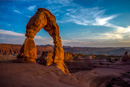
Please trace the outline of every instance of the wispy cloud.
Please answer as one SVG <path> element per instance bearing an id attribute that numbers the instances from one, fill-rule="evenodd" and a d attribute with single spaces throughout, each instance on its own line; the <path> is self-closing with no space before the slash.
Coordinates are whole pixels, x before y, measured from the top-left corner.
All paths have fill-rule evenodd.
<path id="1" fill-rule="evenodd" d="M 31 11 L 35 11 L 34 10 L 36 7 L 36 5 L 32 5 L 34 6 L 29 6 L 27 9 Z"/>
<path id="2" fill-rule="evenodd" d="M 15 32 L 13 31 L 11 31 L 0 29 L 0 43 L 5 43 L 18 44 L 23 44 L 25 39 L 26 38 L 24 34 Z M 53 42 L 52 38 L 44 38 L 40 36 L 35 36 L 34 40 L 37 45 L 42 44 L 53 44 Z"/>
<path id="3" fill-rule="evenodd" d="M 95 19 L 95 23 L 91 24 L 94 25 L 98 25 L 105 26 L 109 25 L 109 21 L 116 17 L 118 15 L 111 15 L 113 16 L 109 16 L 107 17 L 101 18 L 97 16 Z"/>
<path id="4" fill-rule="evenodd" d="M 125 27 L 117 26 L 111 24 L 111 25 L 108 26 L 111 28 L 113 28 L 113 31 L 109 31 L 108 33 L 108 31 L 104 33 L 100 32 L 101 33 L 87 33 L 87 35 L 85 34 L 79 37 L 73 37 L 70 39 L 75 40 L 81 41 L 86 40 L 94 40 L 92 41 L 97 40 L 123 40 L 127 39 L 130 40 L 127 38 L 130 38 L 130 33 L 129 35 L 130 31 L 130 26 Z"/>
<path id="5" fill-rule="evenodd" d="M 48 0 L 48 2 L 49 4 L 58 3 L 64 6 L 69 4 L 74 0 Z"/>
<path id="6" fill-rule="evenodd" d="M 119 39 L 117 40 L 123 39 L 123 35 L 115 33 L 109 33 L 111 32 L 107 33 L 102 33 L 96 34 L 96 35 L 91 37 L 90 39 L 100 40 L 104 39 L 102 40 L 115 40 Z"/>
<path id="7" fill-rule="evenodd" d="M 116 29 L 116 31 L 114 32 L 121 34 L 130 33 L 130 26 L 124 27 L 112 25 L 110 26 Z"/>
<path id="8" fill-rule="evenodd" d="M 8 35 L 20 37 L 25 37 L 25 34 L 19 33 L 12 31 L 11 31 L 0 29 L 0 34 Z M 39 36 L 35 36 L 35 39 L 45 39 L 43 37 Z"/>
<path id="9" fill-rule="evenodd" d="M 15 13 L 21 14 L 23 13 L 17 10 L 13 10 Z"/>
<path id="10" fill-rule="evenodd" d="M 17 33 L 12 31 L 4 30 L 0 29 L 0 34 L 3 34 L 15 36 L 22 36 L 22 37 L 26 35 L 19 33 Z"/>
<path id="11" fill-rule="evenodd" d="M 1 22 L 0 23 L 1 25 L 10 26 L 11 26 L 11 24 L 7 22 L 3 21 Z"/>
<path id="12" fill-rule="evenodd" d="M 98 7 L 89 8 L 85 8 L 75 5 L 75 8 L 71 9 L 67 9 L 67 11 L 66 9 L 67 13 L 65 13 L 64 17 L 60 20 L 57 22 L 62 23 L 72 22 L 78 25 L 85 25 L 83 26 L 91 25 L 102 26 L 106 26 L 110 23 L 108 22 L 113 19 L 119 15 L 114 15 L 116 14 L 112 15 L 106 15 L 104 14 L 106 10 L 100 10 L 100 8 Z"/>
<path id="13" fill-rule="evenodd" d="M 30 16 L 26 16 L 30 18 L 32 17 Z"/>
<path id="14" fill-rule="evenodd" d="M 63 45 L 71 46 L 75 47 L 79 46 L 77 47 L 129 47 L 130 45 L 130 40 L 96 40 L 92 41 L 94 40 L 90 41 L 85 41 L 71 40 L 61 40 L 63 41 Z"/>
<path id="15" fill-rule="evenodd" d="M 76 40 L 83 39 L 82 41 L 88 39 L 95 40 L 99 39 L 100 40 L 121 40 L 125 38 L 126 34 L 128 35 L 129 30 L 130 31 L 128 26 L 128 28 L 117 26 L 111 23 L 111 19 L 112 20 L 117 17 L 118 17 L 118 14 L 106 15 L 105 16 L 106 9 L 102 9 L 102 10 L 98 7 L 89 8 L 85 8 L 75 4 L 72 6 L 75 8 L 71 8 L 67 9 L 66 10 L 63 15 L 61 20 L 59 20 L 56 22 L 63 23 L 67 23 L 72 22 L 78 25 L 89 26 L 87 25 L 96 26 L 104 26 L 104 28 L 107 27 L 112 28 L 110 29 L 114 29 L 112 31 L 104 33 L 100 32 L 102 33 L 94 33 L 93 35 L 91 32 L 89 37 L 88 35 L 86 36 L 81 37 L 78 39 L 77 37 L 72 39 Z M 125 32 L 123 33 L 118 33 L 120 32 Z M 54 2 L 52 3 L 56 3 L 58 2 Z M 63 8 L 59 9 L 59 10 L 63 10 L 61 9 Z M 69 3 L 68 6 L 70 6 Z M 71 4 L 73 3 L 72 1 Z M 74 37 L 73 35 L 72 37 Z"/>
<path id="16" fill-rule="evenodd" d="M 81 6 L 74 3 L 73 4 L 73 0 L 48 0 L 48 3 L 51 4 L 49 8 L 48 9 L 52 11 L 52 13 L 58 12 L 57 13 L 57 14 L 62 12 L 63 13 L 61 19 L 56 21 L 59 23 L 66 23 L 70 22 L 74 23 L 78 25 L 88 26 L 89 25 L 103 26 L 107 26 L 108 23 L 109 25 L 109 21 L 113 19 L 119 15 L 112 14 L 114 15 L 105 15 L 106 9 L 101 9 L 98 7 L 86 8 Z M 60 7 L 56 4 L 61 4 Z M 70 7 L 69 8 L 65 10 L 66 7 Z M 64 13 L 63 11 L 64 9 Z"/>
<path id="17" fill-rule="evenodd" d="M 109 33 L 99 33 L 89 34 L 86 36 L 84 36 L 80 37 L 82 36 L 78 37 L 71 37 L 70 39 L 74 40 L 75 42 L 75 40 L 80 42 L 81 41 L 87 41 L 85 40 L 91 41 L 89 40 L 93 41 L 100 40 L 98 41 L 103 40 L 120 40 L 124 38 L 124 35 L 116 33 L 112 33 L 108 32 Z"/>

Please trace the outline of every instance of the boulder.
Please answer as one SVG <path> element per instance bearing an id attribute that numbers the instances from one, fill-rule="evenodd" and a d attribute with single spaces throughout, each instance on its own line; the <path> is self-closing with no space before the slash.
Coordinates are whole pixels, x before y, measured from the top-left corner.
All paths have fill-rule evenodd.
<path id="1" fill-rule="evenodd" d="M 50 66 L 52 63 L 53 65 L 54 60 L 53 62 L 53 51 L 43 51 L 41 57 L 38 59 L 36 60 L 41 64 L 45 64 L 43 65 Z M 64 52 L 64 61 L 67 62 L 72 62 L 74 60 L 74 56 L 73 58 L 74 54 L 72 53 Z"/>
<path id="2" fill-rule="evenodd" d="M 53 64 L 53 51 L 48 51 L 50 52 L 44 51 L 43 51 L 41 56 L 38 60 L 38 62 L 41 64 L 45 64 L 43 65 L 49 66 Z"/>
<path id="3" fill-rule="evenodd" d="M 128 52 L 126 51 L 124 54 L 123 58 L 122 56 L 122 62 L 125 62 L 130 61 L 130 57 Z"/>

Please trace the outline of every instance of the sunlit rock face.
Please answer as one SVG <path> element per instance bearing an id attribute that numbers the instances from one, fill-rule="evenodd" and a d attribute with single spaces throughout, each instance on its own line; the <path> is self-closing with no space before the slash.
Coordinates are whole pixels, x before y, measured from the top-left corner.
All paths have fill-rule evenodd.
<path id="1" fill-rule="evenodd" d="M 53 65 L 53 51 L 43 51 L 41 57 L 36 61 L 39 62 L 41 64 L 43 64 L 47 66 L 51 65 L 52 63 Z M 80 53 L 79 55 L 74 53 L 64 52 L 64 61 L 67 62 L 72 62 L 77 59 L 79 59 L 76 57 L 79 57 Z M 80 59 L 81 59 L 81 58 L 80 57 Z"/>
<path id="2" fill-rule="evenodd" d="M 20 54 L 16 57 L 19 59 L 19 63 L 21 59 L 22 61 L 23 62 L 32 62 L 36 63 L 36 60 L 35 60 L 37 57 L 37 49 L 35 45 L 34 40 L 31 38 L 26 38 L 24 43 L 21 49 Z"/>
<path id="3" fill-rule="evenodd" d="M 53 39 L 54 41 L 54 50 L 52 58 L 53 58 L 53 64 L 56 64 L 58 68 L 62 70 L 65 73 L 69 73 L 69 72 L 65 64 L 64 63 L 64 51 L 62 47 L 61 39 L 59 35 L 59 26 L 57 25 L 55 16 L 48 10 L 44 8 L 39 8 L 35 14 L 29 21 L 26 27 L 26 32 L 25 36 L 28 38 L 24 41 L 26 42 L 24 43 L 20 53 L 18 56 L 18 59 L 23 59 L 27 61 L 29 60 L 29 63 L 32 59 L 34 60 L 30 62 L 35 62 L 37 61 L 33 59 L 36 59 L 36 50 L 32 49 L 34 50 L 30 50 L 31 48 L 35 48 L 34 44 L 35 46 L 35 43 L 33 41 L 34 38 L 37 33 L 43 28 L 48 32 Z M 33 46 L 29 45 L 32 44 L 33 44 Z M 31 41 L 32 43 L 29 42 Z M 31 56 L 30 54 L 31 52 Z M 33 55 L 35 56 L 32 56 Z M 23 60 L 22 61 L 23 63 Z"/>

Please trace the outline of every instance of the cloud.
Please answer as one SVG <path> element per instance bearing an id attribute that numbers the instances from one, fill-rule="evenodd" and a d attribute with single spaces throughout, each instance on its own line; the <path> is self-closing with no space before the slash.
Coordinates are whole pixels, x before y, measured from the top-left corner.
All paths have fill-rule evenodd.
<path id="1" fill-rule="evenodd" d="M 120 34 L 110 33 L 111 32 L 107 33 L 99 33 L 89 34 L 86 36 L 84 36 L 80 37 L 82 36 L 78 37 L 71 37 L 70 39 L 74 40 L 75 42 L 75 40 L 80 42 L 81 41 L 93 41 L 100 40 L 98 41 L 103 40 L 119 40 L 123 39 L 124 35 Z"/>
<path id="2" fill-rule="evenodd" d="M 7 22 L 3 21 L 1 22 L 0 20 L 0 24 L 3 25 L 7 26 L 11 26 L 11 24 Z"/>
<path id="3" fill-rule="evenodd" d="M 130 26 L 124 27 L 112 25 L 110 26 L 116 29 L 115 33 L 123 34 L 127 33 L 130 33 Z"/>
<path id="4" fill-rule="evenodd" d="M 22 16 L 25 16 L 31 18 L 31 16 L 30 15 L 26 15 L 28 14 L 24 11 L 22 12 L 18 10 L 13 10 L 15 13 L 22 14 Z M 28 8 L 31 10 L 29 11 L 34 11 L 30 8 L 32 7 Z M 9 24 L 8 26 L 10 26 Z"/>
<path id="5" fill-rule="evenodd" d="M 114 15 L 110 16 L 102 18 L 96 17 L 95 21 L 96 19 L 96 22 L 91 25 L 97 25 L 106 26 L 110 23 L 108 22 L 117 16 L 118 15 Z"/>
<path id="6" fill-rule="evenodd" d="M 30 18 L 32 17 L 30 16 L 26 16 Z"/>
<path id="7" fill-rule="evenodd" d="M 100 10 L 100 9 L 99 7 L 87 8 L 82 7 L 77 5 L 74 5 L 75 8 L 70 9 L 66 9 L 67 13 L 65 13 L 65 14 L 61 20 L 58 20 L 59 23 L 65 23 L 72 22 L 78 25 L 83 25 L 85 26 L 92 25 L 96 26 L 94 25 L 99 26 L 106 26 L 110 23 L 108 22 L 113 19 L 119 15 L 105 15 L 105 11 L 107 10 Z"/>
<path id="8" fill-rule="evenodd" d="M 31 11 L 35 11 L 34 10 L 36 7 L 36 5 L 32 5 L 34 6 L 29 6 L 27 9 Z"/>
<path id="9" fill-rule="evenodd" d="M 48 0 L 49 5 L 50 4 L 57 3 L 63 5 L 63 6 L 68 5 L 74 0 Z"/>
<path id="10" fill-rule="evenodd" d="M 26 35 L 19 33 L 17 33 L 12 31 L 4 30 L 0 29 L 0 34 L 3 34 L 15 36 L 22 36 L 22 37 Z"/>
<path id="11" fill-rule="evenodd" d="M 99 39 L 100 40 L 121 40 L 127 37 L 125 36 L 128 36 L 128 32 L 130 31 L 129 26 L 128 28 L 117 26 L 113 24 L 111 24 L 111 20 L 112 20 L 118 16 L 118 14 L 106 15 L 105 14 L 106 10 L 104 9 L 102 10 L 98 7 L 89 8 L 85 8 L 75 4 L 72 9 L 70 5 L 70 7 L 71 8 L 67 9 L 66 10 L 62 16 L 63 17 L 59 20 L 56 21 L 59 23 L 70 23 L 68 22 L 74 23 L 78 25 L 89 26 L 104 26 L 104 28 L 108 27 L 111 28 L 111 31 L 103 33 L 102 32 L 100 33 L 92 33 L 92 32 L 88 34 L 86 35 L 88 36 L 83 35 L 82 37 L 81 35 L 79 39 L 76 36 L 76 39 L 73 35 L 72 37 L 74 40 L 90 40 L 90 39 L 94 41 L 95 40 Z M 63 8 L 59 9 L 62 10 L 62 9 Z M 71 3 L 72 5 L 72 2 Z"/>
<path id="12" fill-rule="evenodd" d="M 0 29 L 0 43 L 4 43 L 17 44 L 23 44 L 25 39 L 26 38 L 24 34 L 15 32 L 13 31 L 11 31 Z M 34 40 L 36 44 L 36 45 L 43 44 L 53 44 L 53 42 L 52 38 L 44 38 L 40 36 L 35 36 Z"/>
<path id="13" fill-rule="evenodd" d="M 62 17 L 56 21 L 59 23 L 70 23 L 68 22 L 74 23 L 78 25 L 89 26 L 87 25 L 102 26 L 108 26 L 106 25 L 110 23 L 108 22 L 113 19 L 119 15 L 112 14 L 114 15 L 105 15 L 106 9 L 102 9 L 98 7 L 86 8 L 81 6 L 74 3 L 73 4 L 73 0 L 48 0 L 48 2 L 47 0 L 48 4 L 52 4 L 48 7 L 47 8 L 54 14 L 56 11 L 56 14 L 61 14 L 62 12 Z M 61 5 L 58 5 L 59 4 Z"/>
<path id="14" fill-rule="evenodd" d="M 109 40 L 122 39 L 123 39 L 123 35 L 119 34 L 111 33 L 103 33 L 105 34 L 100 34 L 99 37 L 98 35 L 96 39 L 100 39 Z"/>
<path id="15" fill-rule="evenodd" d="M 99 40 L 89 41 L 85 41 L 71 40 L 61 40 L 63 41 L 63 45 L 67 46 L 78 47 L 130 47 L 130 40 Z"/>
<path id="16" fill-rule="evenodd" d="M 114 29 L 112 30 L 114 31 L 109 31 L 108 33 L 108 31 L 104 33 L 100 32 L 101 33 L 87 33 L 87 36 L 86 34 L 82 36 L 78 37 L 73 37 L 70 39 L 75 40 L 81 41 L 82 39 L 82 41 L 85 40 L 94 40 L 92 41 L 97 40 L 123 40 L 128 39 L 129 41 L 130 35 L 130 26 L 124 27 L 112 25 L 110 23 L 109 27 Z"/>
<path id="17" fill-rule="evenodd" d="M 23 13 L 17 10 L 13 10 L 15 13 L 21 14 Z"/>
<path id="18" fill-rule="evenodd" d="M 0 29 L 0 34 L 8 35 L 20 37 L 25 37 L 25 34 L 19 33 L 12 31 L 11 31 Z M 39 36 L 35 36 L 35 39 L 45 39 L 43 37 Z"/>

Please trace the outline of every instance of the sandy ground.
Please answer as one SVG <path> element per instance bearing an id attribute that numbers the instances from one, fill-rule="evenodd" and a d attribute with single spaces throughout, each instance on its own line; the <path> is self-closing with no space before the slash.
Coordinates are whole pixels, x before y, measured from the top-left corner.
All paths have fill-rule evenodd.
<path id="1" fill-rule="evenodd" d="M 129 82 L 130 82 L 130 78 L 129 75 L 126 74 L 126 72 L 130 72 L 130 64 L 126 64 L 120 63 L 111 65 L 108 67 L 97 67 L 91 70 L 87 70 L 75 72 L 76 73 L 71 73 L 71 75 L 66 75 L 60 70 L 54 66 L 49 66 L 49 67 L 35 63 L 17 63 L 5 62 L 1 62 L 0 65 L 0 87 L 130 87 Z M 114 78 L 119 78 L 119 77 L 123 79 L 122 82 L 116 81 L 113 82 L 116 83 L 111 85 L 111 84 Z M 121 85 L 127 82 L 127 84 L 123 86 Z M 118 83 L 123 83 L 121 84 L 116 84 Z M 123 75 L 125 76 L 122 76 Z"/>

